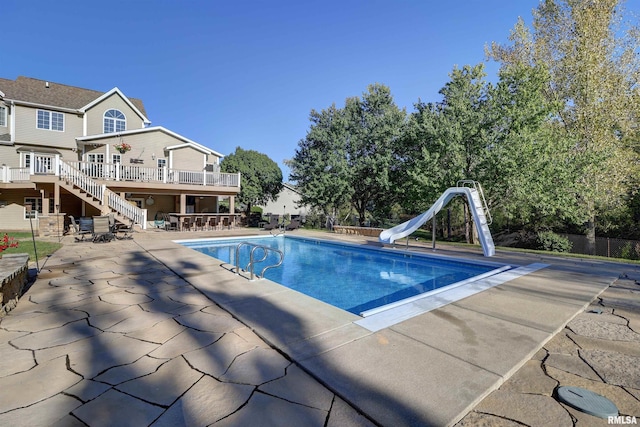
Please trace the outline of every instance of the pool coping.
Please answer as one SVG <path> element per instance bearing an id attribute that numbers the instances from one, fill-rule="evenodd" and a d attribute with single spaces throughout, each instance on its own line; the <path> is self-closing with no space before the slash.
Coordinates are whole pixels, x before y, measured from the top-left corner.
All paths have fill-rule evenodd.
<path id="1" fill-rule="evenodd" d="M 141 246 L 215 302 L 246 324 L 268 342 L 377 423 L 385 425 L 450 425 L 459 420 L 483 398 L 498 387 L 619 276 L 620 266 L 614 267 L 605 262 L 549 258 L 524 254 L 499 253 L 494 259 L 517 266 L 543 260 L 549 267 L 496 286 L 491 289 L 375 332 L 370 331 L 354 323 L 361 318 L 269 281 L 250 282 L 211 262 L 212 258 L 169 241 L 150 241 L 140 241 Z M 463 251 L 464 256 L 479 259 L 478 253 Z"/>

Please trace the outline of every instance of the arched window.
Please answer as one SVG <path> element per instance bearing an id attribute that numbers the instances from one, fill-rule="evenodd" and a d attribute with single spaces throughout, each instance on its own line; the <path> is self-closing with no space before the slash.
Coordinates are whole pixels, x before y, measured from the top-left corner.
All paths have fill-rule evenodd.
<path id="1" fill-rule="evenodd" d="M 110 109 L 104 113 L 104 133 L 109 133 L 120 132 L 126 130 L 126 119 L 124 114 L 118 110 L 114 109 Z"/>

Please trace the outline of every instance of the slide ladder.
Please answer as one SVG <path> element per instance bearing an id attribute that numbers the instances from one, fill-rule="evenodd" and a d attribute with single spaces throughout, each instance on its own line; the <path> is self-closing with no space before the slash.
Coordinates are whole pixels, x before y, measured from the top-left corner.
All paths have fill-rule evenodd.
<path id="1" fill-rule="evenodd" d="M 466 196 L 469 204 L 470 210 L 477 228 L 480 241 L 485 256 L 489 257 L 495 255 L 495 248 L 489 227 L 491 222 L 491 218 L 482 189 L 479 183 L 475 181 L 464 180 L 458 182 L 456 187 L 450 187 L 439 197 L 429 210 L 406 222 L 389 229 L 382 231 L 378 239 L 382 243 L 392 244 L 397 240 L 408 236 L 414 232 L 421 226 L 436 215 L 450 200 L 459 195 Z"/>

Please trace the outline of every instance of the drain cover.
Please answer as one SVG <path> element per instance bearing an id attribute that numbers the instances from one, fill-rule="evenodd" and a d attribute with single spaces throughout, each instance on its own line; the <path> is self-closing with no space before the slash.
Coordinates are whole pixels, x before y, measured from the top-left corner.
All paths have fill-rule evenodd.
<path id="1" fill-rule="evenodd" d="M 557 393 L 559 400 L 580 411 L 601 418 L 605 419 L 610 416 L 618 416 L 618 409 L 615 404 L 605 397 L 586 389 L 572 386 L 562 386 L 557 389 Z"/>

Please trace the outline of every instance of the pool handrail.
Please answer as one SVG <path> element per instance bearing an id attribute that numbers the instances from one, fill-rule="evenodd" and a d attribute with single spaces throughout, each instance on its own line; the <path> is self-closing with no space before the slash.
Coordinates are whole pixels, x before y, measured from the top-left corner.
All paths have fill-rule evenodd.
<path id="1" fill-rule="evenodd" d="M 280 259 L 276 264 L 272 265 L 266 266 L 257 277 L 260 279 L 264 278 L 264 274 L 267 269 L 277 267 L 283 264 L 284 256 L 283 252 L 277 249 L 265 245 L 261 245 L 249 242 L 241 242 L 236 246 L 235 257 L 235 274 L 239 274 L 240 268 L 240 248 L 245 245 L 252 246 L 250 253 L 249 262 L 243 270 L 244 271 L 250 270 L 250 281 L 254 281 L 254 267 L 255 263 L 264 261 L 268 255 L 268 251 L 272 251 L 280 255 Z M 263 257 L 259 260 L 254 259 L 254 251 L 259 248 L 263 249 Z"/>

